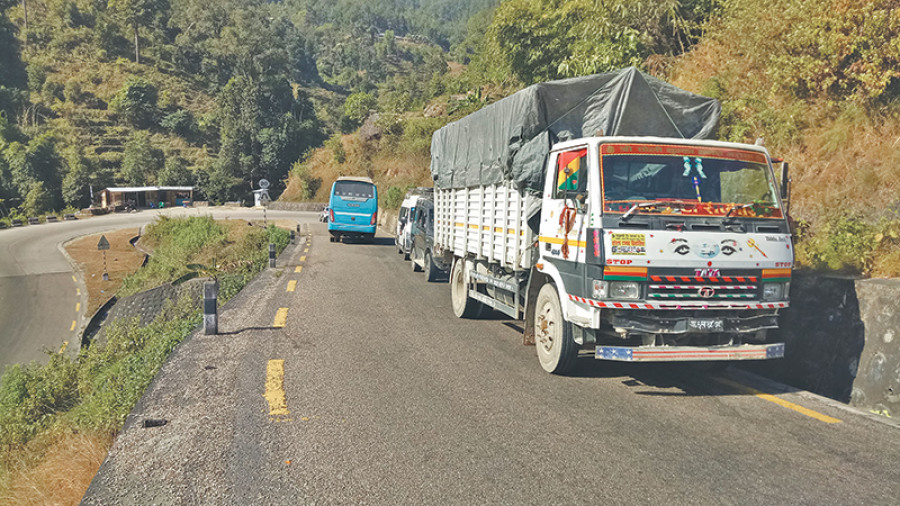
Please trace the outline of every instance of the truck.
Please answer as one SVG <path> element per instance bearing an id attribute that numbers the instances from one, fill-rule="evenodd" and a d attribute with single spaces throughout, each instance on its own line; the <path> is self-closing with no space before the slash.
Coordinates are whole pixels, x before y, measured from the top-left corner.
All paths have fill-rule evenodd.
<path id="1" fill-rule="evenodd" d="M 595 359 L 634 362 L 681 361 L 716 362 L 783 358 L 785 344 L 770 340 L 770 331 L 778 327 L 778 311 L 787 307 L 793 260 L 793 248 L 786 207 L 789 193 L 787 163 L 772 158 L 764 146 L 713 140 L 721 109 L 718 101 L 693 94 L 631 68 L 614 72 L 533 85 L 436 131 L 432 139 L 431 175 L 434 181 L 434 251 L 449 268 L 451 305 L 457 318 L 476 317 L 489 308 L 524 321 L 523 343 L 535 345 L 541 367 L 552 374 L 570 373 L 580 352 L 587 350 Z M 782 170 L 780 189 L 774 171 L 779 162 Z"/>

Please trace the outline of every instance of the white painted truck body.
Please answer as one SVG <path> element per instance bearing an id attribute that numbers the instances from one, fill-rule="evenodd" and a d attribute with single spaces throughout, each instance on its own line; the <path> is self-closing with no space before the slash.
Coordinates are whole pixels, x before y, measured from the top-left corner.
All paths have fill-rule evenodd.
<path id="1" fill-rule="evenodd" d="M 559 143 L 549 153 L 544 189 L 539 195 L 515 188 L 509 183 L 471 188 L 435 190 L 435 249 L 459 264 L 469 297 L 515 317 L 525 316 L 526 340 L 533 327 L 528 307 L 543 284 L 554 284 L 564 321 L 572 325 L 574 339 L 581 348 L 593 344 L 597 359 L 636 361 L 727 360 L 780 358 L 785 346 L 767 341 L 766 330 L 777 327 L 777 310 L 787 307 L 793 253 L 790 232 L 776 186 L 771 159 L 763 147 L 713 141 L 642 137 L 591 137 Z M 639 168 L 626 182 L 635 188 L 645 184 L 683 158 L 685 167 L 672 174 L 674 184 L 694 187 L 698 196 L 692 200 L 625 195 L 621 200 L 612 199 L 617 168 L 630 164 Z M 581 187 L 564 192 L 558 184 L 570 174 L 561 162 L 579 155 Z M 705 202 L 700 189 L 717 188 L 720 194 Z"/>

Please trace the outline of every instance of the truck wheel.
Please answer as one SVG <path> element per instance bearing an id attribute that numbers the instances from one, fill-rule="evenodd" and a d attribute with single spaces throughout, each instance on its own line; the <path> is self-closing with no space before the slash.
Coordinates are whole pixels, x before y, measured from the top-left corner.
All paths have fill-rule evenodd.
<path id="1" fill-rule="evenodd" d="M 468 296 L 468 290 L 466 281 L 464 277 L 464 260 L 458 258 L 453 263 L 450 276 L 451 294 L 451 300 L 454 313 L 458 318 L 477 318 L 482 314 L 484 305 L 476 300 Z"/>
<path id="2" fill-rule="evenodd" d="M 410 260 L 410 254 L 409 252 L 405 252 L 404 255 L 404 260 Z"/>
<path id="3" fill-rule="evenodd" d="M 426 275 L 426 282 L 436 282 L 439 270 L 434 263 L 432 256 L 430 252 L 426 252 L 424 259 L 424 268 Z"/>
<path id="4" fill-rule="evenodd" d="M 412 271 L 415 272 L 421 272 L 422 270 L 418 264 L 417 264 L 414 255 L 411 260 Z"/>
<path id="5" fill-rule="evenodd" d="M 557 291 L 553 285 L 548 283 L 541 288 L 537 298 L 533 323 L 537 353 L 541 366 L 545 371 L 555 374 L 564 374 L 572 370 L 576 362 L 577 356 L 577 347 L 573 338 L 572 323 L 564 321 Z"/>

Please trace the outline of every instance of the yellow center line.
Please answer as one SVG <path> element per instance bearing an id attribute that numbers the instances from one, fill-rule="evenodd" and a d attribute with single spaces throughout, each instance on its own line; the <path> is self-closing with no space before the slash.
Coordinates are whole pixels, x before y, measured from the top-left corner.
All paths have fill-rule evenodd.
<path id="1" fill-rule="evenodd" d="M 74 275 L 72 276 L 73 282 L 77 283 L 77 279 Z"/>
<path id="2" fill-rule="evenodd" d="M 70 331 L 74 331 L 76 326 L 76 320 L 73 320 L 70 329 Z"/>
<path id="3" fill-rule="evenodd" d="M 267 401 L 269 405 L 269 415 L 272 416 L 291 414 L 286 405 L 286 395 L 284 389 L 284 360 L 269 360 L 267 367 L 267 374 L 265 386 L 265 392 L 263 396 Z"/>
<path id="4" fill-rule="evenodd" d="M 307 257 L 305 256 L 307 255 L 304 255 L 300 257 L 300 262 L 305 262 Z"/>
<path id="5" fill-rule="evenodd" d="M 77 304 L 76 302 L 76 313 L 80 312 L 81 305 L 79 301 Z"/>
<path id="6" fill-rule="evenodd" d="M 304 249 L 304 253 L 308 253 L 309 249 L 308 247 Z"/>
<path id="7" fill-rule="evenodd" d="M 287 318 L 288 308 L 283 307 L 278 309 L 274 320 L 273 327 L 277 328 L 281 328 L 285 327 Z"/>
<path id="8" fill-rule="evenodd" d="M 834 418 L 782 399 L 774 395 L 764 393 L 742 384 L 725 378 L 714 378 L 716 381 L 733 387 L 744 392 L 754 395 L 759 398 L 768 401 L 826 423 L 831 424 L 842 423 L 842 420 Z"/>
<path id="9" fill-rule="evenodd" d="M 295 271 L 295 273 L 300 273 L 302 271 L 303 267 L 304 266 L 296 266 Z"/>
<path id="10" fill-rule="evenodd" d="M 297 282 L 297 280 L 289 280 L 291 281 L 288 281 L 286 292 L 294 292 L 296 288 Z"/>
<path id="11" fill-rule="evenodd" d="M 76 295 L 79 296 L 81 295 L 81 291 L 80 288 L 76 288 Z"/>

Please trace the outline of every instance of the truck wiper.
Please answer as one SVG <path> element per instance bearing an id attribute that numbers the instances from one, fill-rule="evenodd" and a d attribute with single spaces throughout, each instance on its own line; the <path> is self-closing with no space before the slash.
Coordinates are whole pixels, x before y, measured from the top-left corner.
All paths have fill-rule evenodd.
<path id="1" fill-rule="evenodd" d="M 730 217 L 733 212 L 739 209 L 745 209 L 751 207 L 752 207 L 756 204 L 753 203 L 750 203 L 746 204 L 739 204 L 732 206 L 726 214 L 723 219 L 727 219 L 726 220 Z"/>
<path id="2" fill-rule="evenodd" d="M 628 210 L 619 220 L 626 220 L 631 216 L 633 212 L 640 208 L 651 207 L 655 207 L 661 205 L 656 202 L 646 202 L 644 203 L 637 203 L 631 206 Z"/>

